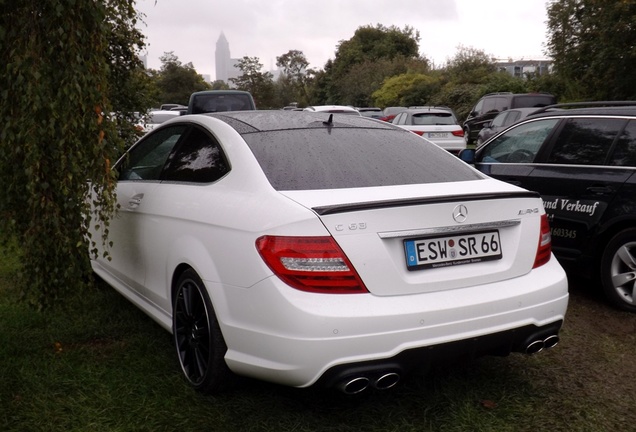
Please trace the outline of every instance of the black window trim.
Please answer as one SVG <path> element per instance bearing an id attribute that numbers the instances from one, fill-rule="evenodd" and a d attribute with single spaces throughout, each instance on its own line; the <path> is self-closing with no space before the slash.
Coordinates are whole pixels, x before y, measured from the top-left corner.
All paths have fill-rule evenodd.
<path id="1" fill-rule="evenodd" d="M 232 170 L 232 166 L 225 150 L 220 140 L 206 128 L 196 123 L 182 122 L 174 124 L 183 124 L 189 127 L 180 138 L 171 151 L 161 172 L 159 182 L 166 184 L 180 184 L 204 186 L 216 183 L 227 176 Z M 165 172 L 173 161 L 175 155 L 181 148 L 188 137 L 192 134 L 195 129 L 202 132 L 206 136 L 214 141 L 221 151 L 221 155 L 228 168 L 227 172 L 217 179 L 211 182 L 195 182 L 171 180 L 166 180 L 164 177 Z"/>

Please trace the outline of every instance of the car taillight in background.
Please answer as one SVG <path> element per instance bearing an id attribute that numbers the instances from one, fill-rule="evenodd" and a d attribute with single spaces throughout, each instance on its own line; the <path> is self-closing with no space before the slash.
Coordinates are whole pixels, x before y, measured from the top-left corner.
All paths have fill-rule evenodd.
<path id="1" fill-rule="evenodd" d="M 256 240 L 256 246 L 259 253 L 275 275 L 292 287 L 302 291 L 322 293 L 342 294 L 369 293 L 355 270 L 341 249 L 332 237 L 297 237 L 275 236 L 262 236 Z"/>
<path id="2" fill-rule="evenodd" d="M 543 214 L 541 217 L 541 225 L 539 241 L 535 261 L 533 267 L 534 269 L 545 264 L 550 260 L 551 256 L 551 233 L 549 224 L 547 214 Z"/>
<path id="3" fill-rule="evenodd" d="M 452 135 L 459 137 L 464 137 L 464 133 L 463 129 L 461 130 L 452 131 Z"/>

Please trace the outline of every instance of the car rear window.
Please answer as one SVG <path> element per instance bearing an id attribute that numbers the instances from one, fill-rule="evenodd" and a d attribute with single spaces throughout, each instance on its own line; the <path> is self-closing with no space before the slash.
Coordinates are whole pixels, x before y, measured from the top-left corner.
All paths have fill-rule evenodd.
<path id="1" fill-rule="evenodd" d="M 338 128 L 296 129 L 249 133 L 243 135 L 273 187 L 278 190 L 308 190 L 350 188 L 476 180 L 484 178 L 456 157 L 409 132 L 388 129 Z"/>
<path id="2" fill-rule="evenodd" d="M 552 96 L 544 95 L 525 95 L 523 96 L 517 96 L 513 99 L 511 108 L 534 107 L 542 107 L 550 105 L 556 103 L 556 99 Z"/>
<path id="3" fill-rule="evenodd" d="M 420 114 L 413 114 L 413 125 L 452 125 L 456 124 L 454 117 L 449 113 L 422 113 Z"/>
<path id="4" fill-rule="evenodd" d="M 195 96 L 195 97 L 192 109 L 192 114 L 215 112 L 250 110 L 254 109 L 252 102 L 248 94 L 201 94 Z"/>

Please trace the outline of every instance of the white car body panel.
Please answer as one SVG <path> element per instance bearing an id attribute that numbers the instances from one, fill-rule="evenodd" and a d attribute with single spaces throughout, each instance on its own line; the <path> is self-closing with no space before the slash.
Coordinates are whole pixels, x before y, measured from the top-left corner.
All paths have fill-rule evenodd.
<path id="1" fill-rule="evenodd" d="M 463 136 L 456 136 L 452 134 L 453 131 L 457 132 L 462 131 L 461 126 L 457 125 L 416 126 L 414 125 L 395 125 L 401 128 L 408 130 L 435 144 L 448 151 L 456 153 L 466 148 L 466 143 Z M 440 137 L 440 133 L 445 136 Z"/>
<path id="2" fill-rule="evenodd" d="M 275 191 L 239 133 L 222 120 L 198 114 L 184 120 L 207 128 L 221 144 L 233 168 L 222 178 L 210 184 L 132 181 L 120 181 L 116 192 L 121 208 L 111 223 L 111 262 L 100 254 L 91 261 L 95 272 L 165 328 L 172 332 L 172 283 L 180 268 L 190 267 L 201 277 L 210 296 L 228 349 L 225 359 L 232 372 L 291 386 L 306 387 L 316 383 L 327 370 L 338 365 L 389 358 L 405 350 L 473 338 L 530 325 L 543 326 L 564 319 L 568 299 L 566 274 L 555 259 L 532 270 L 539 239 L 540 214 L 545 214 L 540 199 L 516 187 L 487 177 L 473 181 L 325 190 Z M 294 289 L 275 275 L 258 253 L 255 243 L 260 236 L 333 236 L 370 292 L 362 294 L 317 294 Z M 406 268 L 403 240 L 424 231 L 511 221 L 513 225 L 499 229 L 504 257 L 500 260 L 440 268 L 410 271 Z M 377 209 L 369 206 L 321 215 L 320 208 L 351 204 L 381 203 Z M 451 216 L 458 203 L 468 207 L 467 221 L 459 224 Z M 180 121 L 184 118 L 167 121 L 159 129 Z M 405 200 L 425 200 L 404 205 Z M 521 239 L 531 239 L 532 245 L 525 244 Z"/>

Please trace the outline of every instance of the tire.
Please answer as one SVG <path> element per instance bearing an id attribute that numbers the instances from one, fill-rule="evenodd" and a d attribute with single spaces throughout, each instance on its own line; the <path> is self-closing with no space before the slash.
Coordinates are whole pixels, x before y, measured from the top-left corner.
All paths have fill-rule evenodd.
<path id="1" fill-rule="evenodd" d="M 601 280 L 604 292 L 610 303 L 619 308 L 627 311 L 636 312 L 636 229 L 631 228 L 622 231 L 617 234 L 610 240 L 605 249 L 601 259 L 600 272 Z"/>
<path id="2" fill-rule="evenodd" d="M 178 358 L 184 376 L 193 388 L 204 393 L 216 393 L 225 389 L 228 385 L 232 374 L 226 364 L 224 359 L 227 349 L 207 291 L 200 277 L 193 270 L 188 269 L 181 276 L 177 282 L 173 300 L 173 337 Z"/>

